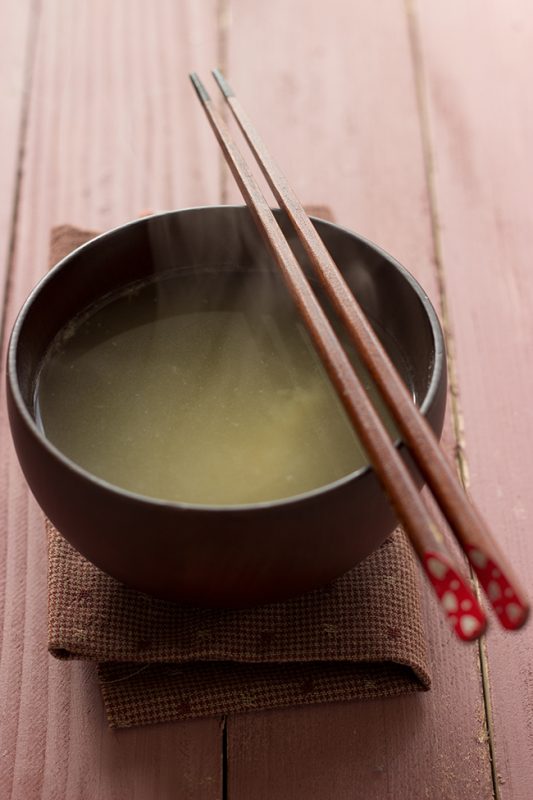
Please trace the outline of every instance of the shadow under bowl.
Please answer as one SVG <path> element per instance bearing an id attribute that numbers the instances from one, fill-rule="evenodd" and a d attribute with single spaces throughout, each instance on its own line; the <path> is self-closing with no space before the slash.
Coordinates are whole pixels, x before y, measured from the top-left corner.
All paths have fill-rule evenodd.
<path id="1" fill-rule="evenodd" d="M 347 571 L 381 545 L 398 522 L 372 468 L 366 467 L 332 483 L 293 498 L 242 506 L 202 506 L 156 500 L 123 490 L 95 477 L 70 460 L 45 438 L 35 419 L 35 387 L 43 357 L 56 334 L 81 311 L 105 295 L 134 281 L 150 278 L 170 269 L 185 275 L 209 276 L 215 269 L 237 274 L 247 269 L 278 270 L 264 247 L 247 208 L 226 206 L 188 209 L 142 218 L 101 235 L 63 259 L 34 289 L 18 316 L 10 340 L 8 362 L 8 408 L 13 439 L 24 474 L 37 502 L 64 537 L 83 555 L 108 574 L 141 591 L 172 600 L 213 607 L 243 607 L 287 598 L 324 585 Z M 436 434 L 441 434 L 446 400 L 446 365 L 443 335 L 433 307 L 423 289 L 403 267 L 374 244 L 334 224 L 316 219 L 312 220 Z M 310 278 L 313 272 L 285 217 L 276 211 L 280 223 Z M 397 443 L 419 486 L 422 482 L 403 445 Z"/>

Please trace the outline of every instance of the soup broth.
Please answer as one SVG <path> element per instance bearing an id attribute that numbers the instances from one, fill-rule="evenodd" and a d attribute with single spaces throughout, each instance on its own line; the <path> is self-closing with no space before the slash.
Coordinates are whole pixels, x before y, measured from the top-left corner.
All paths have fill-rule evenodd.
<path id="1" fill-rule="evenodd" d="M 146 496 L 184 503 L 218 505 L 254 503 L 293 496 L 329 483 L 362 467 L 369 461 L 284 288 L 270 274 L 250 271 L 226 276 L 219 272 L 175 276 L 171 274 L 131 287 L 93 306 L 59 333 L 43 361 L 36 392 L 36 416 L 47 438 L 64 454 L 91 473 L 115 485 Z M 350 348 L 346 348 L 390 434 L 397 433 L 371 382 Z"/>

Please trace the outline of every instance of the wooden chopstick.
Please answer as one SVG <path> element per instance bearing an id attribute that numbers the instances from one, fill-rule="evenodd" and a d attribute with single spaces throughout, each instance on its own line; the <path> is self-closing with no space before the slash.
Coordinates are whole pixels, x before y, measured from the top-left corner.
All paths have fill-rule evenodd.
<path id="1" fill-rule="evenodd" d="M 193 74 L 191 79 L 202 105 L 247 204 L 281 270 L 290 291 L 344 406 L 401 521 L 448 617 L 459 637 L 466 640 L 476 639 L 483 631 L 487 621 L 472 590 L 453 563 L 446 550 L 442 536 L 430 516 L 405 466 L 390 439 L 305 277 L 272 212 L 222 119 L 197 75 Z"/>
<path id="2" fill-rule="evenodd" d="M 468 558 L 502 625 L 509 629 L 519 629 L 527 619 L 529 608 L 526 598 L 510 566 L 494 539 L 484 519 L 476 508 L 468 499 L 438 441 L 426 420 L 412 400 L 406 387 L 368 321 L 365 315 L 285 177 L 270 155 L 265 145 L 227 82 L 219 70 L 214 70 L 213 74 L 276 198 L 289 217 L 327 293 L 364 362 L 378 386 L 419 469 L 439 504 L 452 530 Z"/>

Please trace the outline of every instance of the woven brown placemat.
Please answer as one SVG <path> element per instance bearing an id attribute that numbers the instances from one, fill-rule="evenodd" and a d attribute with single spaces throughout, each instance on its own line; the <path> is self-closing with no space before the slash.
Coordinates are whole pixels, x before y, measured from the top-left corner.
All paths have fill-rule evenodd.
<path id="1" fill-rule="evenodd" d="M 237 611 L 190 608 L 149 597 L 122 585 L 87 561 L 47 522 L 49 553 L 49 651 L 58 658 L 95 660 L 109 724 L 115 728 L 234 712 L 322 702 L 377 698 L 428 689 L 430 684 L 420 606 L 416 565 L 404 534 L 397 530 L 378 551 L 331 585 L 286 602 Z M 96 234 L 67 226 L 52 231 L 51 264 Z"/>

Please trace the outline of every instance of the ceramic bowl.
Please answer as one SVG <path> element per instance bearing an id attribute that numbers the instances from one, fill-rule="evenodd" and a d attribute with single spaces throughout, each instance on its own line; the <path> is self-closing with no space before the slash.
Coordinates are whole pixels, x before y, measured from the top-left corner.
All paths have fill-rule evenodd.
<path id="1" fill-rule="evenodd" d="M 155 596 L 198 605 L 221 607 L 243 607 L 295 596 L 334 580 L 379 547 L 396 525 L 396 517 L 370 466 L 317 489 L 288 499 L 251 505 L 213 507 L 155 500 L 120 489 L 92 475 L 71 461 L 47 440 L 36 423 L 34 405 L 36 382 L 43 356 L 55 335 L 83 309 L 112 290 L 171 268 L 190 278 L 191 270 L 198 280 L 208 280 L 215 268 L 237 273 L 250 268 L 276 271 L 246 208 L 225 206 L 188 209 L 142 218 L 103 234 L 64 258 L 34 289 L 21 310 L 10 338 L 8 372 L 8 404 L 11 428 L 17 454 L 28 483 L 42 509 L 65 538 L 99 568 L 132 587 Z M 446 400 L 446 371 L 443 335 L 435 312 L 424 290 L 402 266 L 373 243 L 335 224 L 315 219 L 314 223 L 435 432 L 441 434 Z M 278 218 L 291 242 L 295 237 L 280 212 Z M 313 275 L 298 243 L 293 244 L 306 270 Z M 403 445 L 397 443 L 403 456 L 410 462 Z"/>

